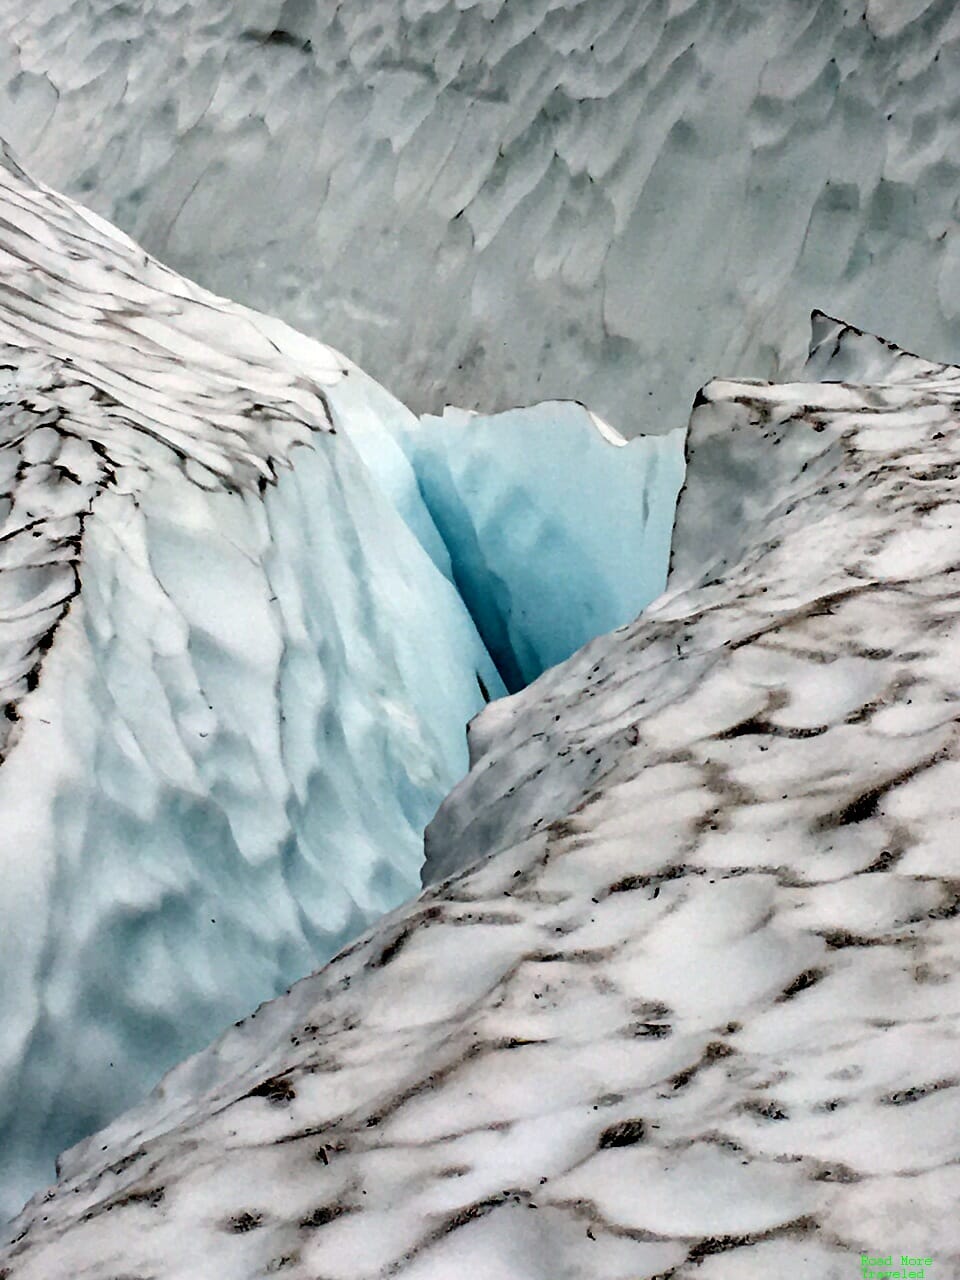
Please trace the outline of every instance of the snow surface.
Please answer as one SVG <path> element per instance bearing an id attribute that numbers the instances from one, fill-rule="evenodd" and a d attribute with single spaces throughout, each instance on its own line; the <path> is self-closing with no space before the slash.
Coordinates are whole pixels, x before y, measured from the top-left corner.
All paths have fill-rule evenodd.
<path id="1" fill-rule="evenodd" d="M 947 360 L 960 348 L 960 226 L 956 218 L 960 9 L 950 0 L 287 0 L 21 0 L 0 11 L 0 116 L 2 131 L 39 176 L 94 206 L 166 261 L 209 287 L 275 314 L 316 336 L 329 335 L 418 412 L 456 403 L 493 410 L 550 398 L 581 398 L 627 434 L 681 424 L 697 387 L 719 370 L 766 377 L 799 367 L 810 307 L 821 306 Z"/>
<path id="2" fill-rule="evenodd" d="M 467 764 L 463 725 L 484 704 L 477 675 L 493 697 L 503 686 L 449 577 L 449 560 L 394 435 L 414 416 L 336 352 L 188 283 L 88 212 L 32 182 L 5 151 L 0 169 L 0 754 L 0 1211 L 13 1212 L 52 1175 L 55 1154 L 142 1097 L 163 1072 L 242 1014 L 311 970 L 417 886 L 424 825 Z"/>
<path id="3" fill-rule="evenodd" d="M 960 653 L 957 569 L 960 369 L 923 362 L 820 316 L 808 382 L 790 385 L 719 381 L 705 388 L 692 415 L 671 583 L 646 616 L 592 643 L 523 692 L 490 705 L 471 728 L 472 769 L 432 823 L 429 872 L 437 882 L 330 963 L 171 1073 L 150 1100 L 63 1157 L 61 1182 L 26 1209 L 0 1262 L 4 1280 L 266 1280 L 480 1277 L 491 1280 L 726 1280 L 806 1273 L 842 1280 L 859 1270 L 857 1252 L 932 1254 L 934 1279 L 960 1271 L 960 1142 L 956 671 Z M 730 512 L 730 526 L 704 556 L 705 509 Z M 759 487 L 729 497 L 748 464 Z"/>
<path id="4" fill-rule="evenodd" d="M 410 444 L 422 496 L 452 555 L 454 579 L 509 690 L 516 691 L 598 635 L 632 620 L 665 586 L 677 493 L 683 480 L 683 431 L 628 441 L 578 403 L 549 403 L 486 417 L 448 408 L 442 418 L 424 417 Z"/>

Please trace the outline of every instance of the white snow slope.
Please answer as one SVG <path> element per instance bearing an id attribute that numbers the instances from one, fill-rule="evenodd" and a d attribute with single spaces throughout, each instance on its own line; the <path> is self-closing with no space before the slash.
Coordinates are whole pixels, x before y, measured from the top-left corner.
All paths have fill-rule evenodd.
<path id="1" fill-rule="evenodd" d="M 593 643 L 520 694 L 491 705 L 472 727 L 473 768 L 431 826 L 430 875 L 445 876 L 326 966 L 173 1072 L 146 1104 L 66 1154 L 60 1183 L 26 1209 L 0 1262 L 3 1280 L 317 1280 L 451 1280 L 752 1280 L 794 1273 L 841 1280 L 860 1273 L 859 1251 L 934 1257 L 933 1280 L 960 1270 L 960 969 L 956 673 L 960 657 L 957 369 L 929 364 L 819 316 L 808 382 L 791 385 L 720 381 L 705 387 L 692 414 L 671 584 L 646 616 Z"/>
<path id="2" fill-rule="evenodd" d="M 494 697 L 503 687 L 449 578 L 449 561 L 392 432 L 417 420 L 347 360 L 270 319 L 214 297 L 169 271 L 99 219 L 28 179 L 5 151 L 0 164 L 0 711 L 0 1212 L 13 1212 L 52 1175 L 54 1155 L 144 1096 L 161 1073 L 257 1004 L 300 978 L 417 886 L 424 825 L 467 765 L 463 723 L 483 705 L 477 673 Z M 397 512 L 401 511 L 432 553 L 437 567 Z"/>
<path id="3" fill-rule="evenodd" d="M 718 369 L 771 377 L 799 366 L 810 306 L 819 305 L 947 360 L 960 344 L 960 232 L 955 207 L 960 160 L 955 123 L 960 97 L 960 10 L 954 0 L 207 0 L 9 0 L 0 7 L 0 130 L 44 180 L 84 200 L 193 279 L 337 342 L 418 411 L 456 402 L 488 411 L 547 398 L 581 398 L 627 434 L 680 425 L 697 387 Z"/>

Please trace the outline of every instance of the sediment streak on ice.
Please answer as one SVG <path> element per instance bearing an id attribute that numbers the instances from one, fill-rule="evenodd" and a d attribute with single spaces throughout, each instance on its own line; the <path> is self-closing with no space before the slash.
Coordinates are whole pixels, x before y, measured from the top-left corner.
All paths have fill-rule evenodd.
<path id="1" fill-rule="evenodd" d="M 328 966 L 172 1073 L 152 1100 L 66 1155 L 59 1187 L 26 1211 L 2 1260 L 9 1280 L 104 1280 L 117 1274 L 240 1280 L 271 1276 L 443 1280 L 461 1274 L 551 1280 L 722 1280 L 810 1271 L 838 1280 L 880 1241 L 934 1256 L 945 1275 L 959 1268 L 960 1127 L 957 794 L 960 783 L 955 691 L 959 657 L 957 369 L 914 362 L 853 331 L 820 319 L 810 378 L 845 378 L 780 386 L 722 380 L 705 387 L 692 416 L 673 579 L 646 617 L 594 642 L 520 694 L 491 705 L 472 726 L 473 768 L 430 828 L 433 885 Z M 731 518 L 707 549 L 701 511 L 711 502 Z M 731 505 L 725 491 L 749 467 L 756 485 Z M 884 380 L 856 386 L 848 376 L 876 362 Z"/>
<path id="2" fill-rule="evenodd" d="M 119 232 L 63 197 L 30 181 L 4 146 L 0 175 L 0 436 L 3 471 L 0 514 L 0 751 L 18 717 L 18 702 L 36 683 L 56 626 L 79 589 L 78 567 L 84 521 L 100 491 L 136 492 L 148 473 L 181 471 L 206 488 L 249 488 L 260 480 L 272 480 L 293 444 L 307 442 L 314 431 L 333 428 L 323 388 L 338 381 L 344 371 L 334 352 L 313 343 L 308 369 L 291 377 L 291 363 L 268 334 L 284 329 L 266 319 L 261 332 L 254 314 L 205 293 L 157 263 Z"/>

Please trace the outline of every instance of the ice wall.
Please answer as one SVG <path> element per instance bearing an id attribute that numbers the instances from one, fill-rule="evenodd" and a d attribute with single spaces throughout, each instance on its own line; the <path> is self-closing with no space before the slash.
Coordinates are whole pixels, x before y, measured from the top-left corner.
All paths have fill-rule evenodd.
<path id="1" fill-rule="evenodd" d="M 960 348 L 960 237 L 955 206 L 960 159 L 954 121 L 960 99 L 960 12 L 951 0 L 368 0 L 156 0 L 129 6 L 106 0 L 31 0 L 0 12 L 0 126 L 40 176 L 86 201 L 191 277 L 336 342 L 417 411 L 455 403 L 490 410 L 551 398 L 582 399 L 625 433 L 682 425 L 697 387 L 723 371 L 765 377 L 800 369 L 810 308 L 815 305 L 945 360 Z"/>
<path id="2" fill-rule="evenodd" d="M 683 479 L 683 431 L 628 441 L 578 403 L 548 403 L 486 417 L 448 408 L 442 418 L 424 417 L 417 431 L 406 436 L 423 498 L 451 554 L 453 578 L 509 690 L 516 691 L 595 637 L 633 620 L 665 586 L 676 497 Z"/>
<path id="3" fill-rule="evenodd" d="M 464 724 L 502 685 L 448 574 L 444 550 L 393 432 L 412 415 L 334 351 L 194 286 L 79 207 L 32 182 L 5 152 L 0 157 L 0 999 L 0 1218 L 52 1177 L 56 1153 L 144 1095 L 163 1071 L 321 962 L 417 886 L 424 825 L 467 763 Z"/>

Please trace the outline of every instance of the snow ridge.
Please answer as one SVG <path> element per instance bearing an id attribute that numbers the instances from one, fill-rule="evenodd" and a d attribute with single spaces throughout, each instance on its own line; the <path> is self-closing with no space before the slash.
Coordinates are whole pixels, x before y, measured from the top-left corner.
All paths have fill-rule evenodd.
<path id="1" fill-rule="evenodd" d="M 344 370 L 334 351 L 288 332 L 285 326 L 207 293 L 158 263 L 125 236 L 83 208 L 27 178 L 4 145 L 0 170 L 0 219 L 3 228 L 0 341 L 55 363 L 60 375 L 52 377 L 49 363 L 24 375 L 39 381 L 28 393 L 50 383 L 48 394 L 69 416 L 77 434 L 117 448 L 114 464 L 142 465 L 151 440 L 162 443 L 194 483 L 240 487 L 275 478 L 275 463 L 316 430 L 331 430 L 332 422 L 323 387 L 337 383 Z M 292 376 L 288 349 L 293 342 L 312 351 L 308 370 Z M 171 361 L 179 366 L 177 380 L 170 379 Z M 154 449 L 148 455 L 154 466 L 158 455 Z"/>
<path id="2" fill-rule="evenodd" d="M 84 520 L 102 489 L 137 493 L 147 476 L 182 471 L 190 480 L 207 488 L 241 488 L 276 479 L 276 465 L 288 463 L 290 448 L 334 427 L 324 389 L 342 377 L 342 364 L 333 352 L 314 343 L 307 372 L 294 375 L 282 348 L 284 326 L 266 320 L 260 329 L 252 313 L 205 293 L 154 261 L 124 235 L 72 202 L 29 179 L 3 143 L 0 159 L 0 642 L 0 754 L 8 747 L 19 701 L 37 684 L 42 656 L 52 645 L 54 630 L 77 591 Z"/>

